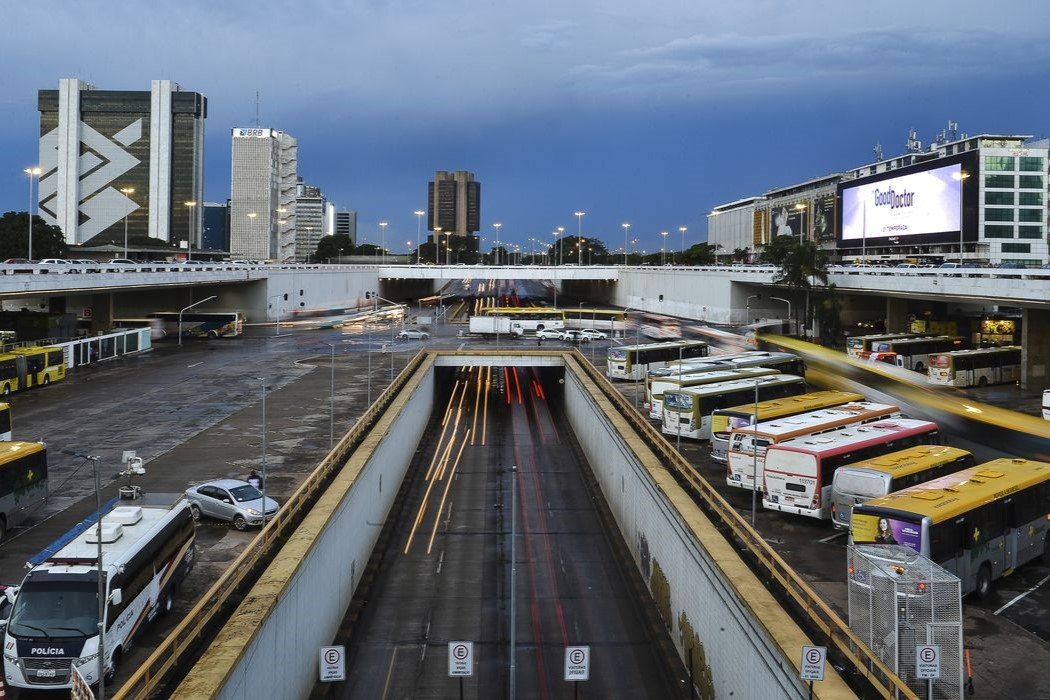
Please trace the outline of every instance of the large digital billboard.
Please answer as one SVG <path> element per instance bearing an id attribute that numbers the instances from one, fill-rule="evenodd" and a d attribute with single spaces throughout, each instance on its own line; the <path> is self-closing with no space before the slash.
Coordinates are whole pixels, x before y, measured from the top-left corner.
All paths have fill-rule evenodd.
<path id="1" fill-rule="evenodd" d="M 939 167 L 854 185 L 844 185 L 841 192 L 842 200 L 841 240 L 846 243 L 891 237 L 902 238 L 960 231 L 962 187 L 963 183 L 961 162 Z"/>

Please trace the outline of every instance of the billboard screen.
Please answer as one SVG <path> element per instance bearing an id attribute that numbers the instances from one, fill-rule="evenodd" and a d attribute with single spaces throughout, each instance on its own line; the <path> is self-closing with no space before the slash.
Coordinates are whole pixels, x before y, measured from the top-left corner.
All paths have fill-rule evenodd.
<path id="1" fill-rule="evenodd" d="M 804 210 L 797 209 L 793 207 L 783 206 L 772 208 L 771 213 L 773 224 L 772 228 L 774 236 L 780 236 L 784 235 L 798 237 L 802 234 L 805 225 L 804 216 Z"/>
<path id="2" fill-rule="evenodd" d="M 842 217 L 841 240 L 845 242 L 891 237 L 906 237 L 960 231 L 960 207 L 962 192 L 962 164 L 956 163 L 936 168 L 852 186 L 844 186 L 842 190 Z"/>
<path id="3" fill-rule="evenodd" d="M 821 241 L 833 240 L 835 237 L 834 225 L 835 219 L 835 196 L 830 194 L 817 197 L 814 203 L 813 235 L 816 240 Z"/>

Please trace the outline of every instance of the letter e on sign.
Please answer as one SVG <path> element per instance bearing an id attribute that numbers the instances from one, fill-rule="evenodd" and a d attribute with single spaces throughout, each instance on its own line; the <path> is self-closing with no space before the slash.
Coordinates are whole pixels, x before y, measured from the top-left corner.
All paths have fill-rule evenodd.
<path id="1" fill-rule="evenodd" d="M 468 677 L 473 675 L 473 642 L 465 641 L 454 641 L 448 643 L 448 675 L 451 677 Z"/>
<path id="2" fill-rule="evenodd" d="M 824 669 L 826 658 L 826 647 L 820 646 L 804 646 L 803 649 L 801 671 L 801 679 L 812 681 L 824 681 Z"/>
<path id="3" fill-rule="evenodd" d="M 569 646 L 565 648 L 564 681 L 585 681 L 589 680 L 589 670 L 590 646 Z"/>
<path id="4" fill-rule="evenodd" d="M 326 682 L 345 681 L 345 646 L 329 646 L 320 648 L 319 659 L 319 678 L 320 682 Z"/>
<path id="5" fill-rule="evenodd" d="M 929 680 L 941 678 L 939 645 L 922 645 L 916 647 L 916 678 Z"/>

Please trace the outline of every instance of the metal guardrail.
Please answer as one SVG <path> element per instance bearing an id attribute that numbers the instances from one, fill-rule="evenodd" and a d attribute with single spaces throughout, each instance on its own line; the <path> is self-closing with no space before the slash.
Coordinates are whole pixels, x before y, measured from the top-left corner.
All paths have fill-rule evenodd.
<path id="1" fill-rule="evenodd" d="M 258 569 L 275 555 L 281 544 L 298 526 L 325 488 L 344 465 L 349 455 L 369 432 L 394 397 L 429 357 L 426 353 L 417 353 L 318 466 L 296 490 L 274 517 L 241 553 L 158 647 L 114 695 L 114 700 L 147 697 L 158 690 L 172 670 L 196 656 L 204 637 L 210 634 L 218 616 L 231 611 L 226 604 L 246 584 L 258 575 Z"/>
<path id="2" fill-rule="evenodd" d="M 695 474 L 690 464 L 577 349 L 569 361 L 580 367 L 639 434 L 645 437 L 648 445 L 658 456 L 666 467 L 700 499 L 699 505 L 717 518 L 724 530 L 742 544 L 760 570 L 755 573 L 772 581 L 776 591 L 786 596 L 797 605 L 803 618 L 805 631 L 811 635 L 816 633 L 837 652 L 840 659 L 849 665 L 848 670 L 865 679 L 882 697 L 917 698 L 908 686 L 888 667 L 877 656 L 790 566 L 769 546 L 758 532 L 705 480 Z"/>

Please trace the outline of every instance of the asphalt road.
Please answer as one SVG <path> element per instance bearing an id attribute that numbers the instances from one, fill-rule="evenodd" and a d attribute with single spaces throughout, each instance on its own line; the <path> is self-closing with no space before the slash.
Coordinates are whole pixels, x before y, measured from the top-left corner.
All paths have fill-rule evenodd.
<path id="1" fill-rule="evenodd" d="M 435 403 L 434 416 L 413 467 L 403 514 L 396 524 L 384 561 L 348 643 L 347 681 L 329 689 L 329 696 L 360 698 L 449 697 L 458 694 L 458 682 L 448 676 L 448 643 L 454 641 L 474 642 L 475 675 L 464 680 L 466 698 L 506 698 L 510 672 L 511 564 L 515 562 L 516 688 L 520 698 L 568 697 L 573 688 L 562 679 L 566 645 L 591 645 L 590 679 L 580 690 L 585 697 L 667 698 L 683 696 L 685 669 L 663 667 L 669 642 L 662 626 L 655 630 L 638 606 L 578 459 L 574 438 L 558 410 L 555 375 L 511 370 L 506 387 L 497 367 L 486 412 L 484 395 L 477 401 L 475 372 L 465 401 L 456 400 L 449 428 L 441 428 L 449 391 Z M 512 559 L 512 483 L 517 489 L 516 553 Z"/>

